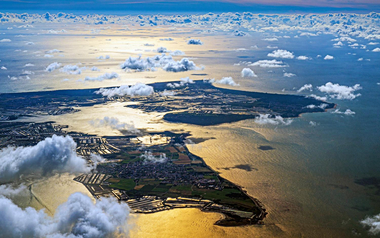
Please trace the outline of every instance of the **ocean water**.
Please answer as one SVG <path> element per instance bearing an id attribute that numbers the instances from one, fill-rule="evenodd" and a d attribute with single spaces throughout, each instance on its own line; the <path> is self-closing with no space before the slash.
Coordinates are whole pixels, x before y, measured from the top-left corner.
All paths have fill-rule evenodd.
<path id="1" fill-rule="evenodd" d="M 315 87 L 330 82 L 350 86 L 360 84 L 363 89 L 356 91 L 362 95 L 353 100 L 328 99 L 341 111 L 348 109 L 354 111 L 355 115 L 333 114 L 332 110 L 324 113 L 304 114 L 289 125 L 261 125 L 252 120 L 206 127 L 161 122 L 162 114 L 148 113 L 123 107 L 126 103 L 112 103 L 86 108 L 75 114 L 38 118 L 38 120 L 53 120 L 60 124 L 69 125 L 71 130 L 102 135 L 118 135 L 120 131 L 92 127 L 89 121 L 111 115 L 123 122 L 133 122 L 137 128 L 147 128 L 151 130 L 189 130 L 195 138 L 214 138 L 195 145 L 189 145 L 190 151 L 204 158 L 207 164 L 231 181 L 244 187 L 250 195 L 259 199 L 265 206 L 269 213 L 263 226 L 235 227 L 226 228 L 213 225 L 222 215 L 213 213 L 205 213 L 192 209 L 181 209 L 146 215 L 134 215 L 132 219 L 135 225 L 131 231 L 131 237 L 336 237 L 353 237 L 360 233 L 363 237 L 369 233 L 358 222 L 368 216 L 380 213 L 380 197 L 376 188 L 355 183 L 359 179 L 379 176 L 380 166 L 380 95 L 379 53 L 347 47 L 333 48 L 332 35 L 293 38 L 296 33 L 276 33 L 291 36 L 275 42 L 262 41 L 267 35 L 253 32 L 250 37 L 236 37 L 226 33 L 200 33 L 192 29 L 148 28 L 129 26 L 130 30 L 123 30 L 126 26 L 113 26 L 109 29 L 101 29 L 99 34 L 91 34 L 92 26 L 74 25 L 54 25 L 55 29 L 67 28 L 69 35 L 35 35 L 53 27 L 49 25 L 41 25 L 27 31 L 22 29 L 6 35 L 13 40 L 8 44 L 0 43 L 0 66 L 5 65 L 9 70 L 0 70 L 1 93 L 74 88 L 94 88 L 126 84 L 174 81 L 187 76 L 193 79 L 232 77 L 239 85 L 236 89 L 267 92 L 297 94 L 297 89 L 306 84 L 313 84 L 314 91 L 299 93 L 306 96 L 312 93 L 323 96 Z M 171 50 L 181 50 L 198 65 L 205 65 L 205 70 L 171 73 L 160 70 L 154 72 L 123 72 L 118 65 L 128 57 L 142 54 L 144 58 L 158 53 L 151 51 L 163 45 Z M 32 201 L 28 203 L 37 208 L 44 207 L 51 212 L 72 192 L 78 191 L 87 192 L 78 185 L 73 189 L 70 175 L 36 182 L 33 193 L 41 202 Z M 257 74 L 258 78 L 244 78 L 240 76 L 241 69 L 248 66 L 243 61 L 253 62 L 271 58 L 266 55 L 273 51 L 268 45 L 294 52 L 295 56 L 306 55 L 312 60 L 280 59 L 290 67 L 278 68 L 264 68 L 249 66 Z M 53 62 L 99 67 L 100 72 L 85 71 L 78 75 L 68 75 L 57 70 L 51 73 L 45 72 L 46 66 Z M 86 76 L 96 76 L 106 72 L 118 72 L 120 79 L 85 83 L 78 81 Z M 8 76 L 20 77 L 26 63 L 36 64 L 26 69 L 33 71 L 29 79 L 21 78 L 10 80 Z M 188 37 L 199 38 L 205 43 L 201 46 L 190 46 L 185 43 Z M 55 184 L 60 184 L 66 191 L 59 200 L 54 198 Z M 50 58 L 44 57 L 45 51 L 58 48 L 61 52 Z M 245 163 L 252 167 L 251 171 L 240 170 L 232 167 Z M 95 58 L 101 55 L 110 55 L 111 59 L 100 61 Z M 271 146 L 274 150 L 259 150 L 260 145 Z M 322 59 L 327 54 L 335 56 L 330 62 Z M 171 37 L 176 40 L 170 42 L 159 41 L 164 37 Z M 298 76 L 288 78 L 283 76 L 284 72 L 293 73 Z M 15 36 L 21 33 L 27 35 L 26 39 Z M 36 45 L 25 45 L 25 41 L 33 41 Z M 144 43 L 154 43 L 155 47 L 146 47 Z M 20 199 L 19 203 L 25 205 L 29 200 Z M 6 25 L 1 25 L 1 30 L 6 32 Z M 316 126 L 311 126 L 310 121 L 316 122 Z M 175 56 L 179 59 L 185 56 Z"/>

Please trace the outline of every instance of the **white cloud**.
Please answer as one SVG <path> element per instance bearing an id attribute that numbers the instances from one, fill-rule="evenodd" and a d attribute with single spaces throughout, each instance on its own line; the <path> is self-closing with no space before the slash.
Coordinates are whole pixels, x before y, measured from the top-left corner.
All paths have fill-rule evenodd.
<path id="1" fill-rule="evenodd" d="M 75 75 L 81 74 L 83 69 L 84 70 L 87 68 L 85 67 L 80 67 L 77 65 L 66 65 L 60 69 L 60 72 L 64 72 L 68 74 Z"/>
<path id="2" fill-rule="evenodd" d="M 274 37 L 272 38 L 268 38 L 262 39 L 265 41 L 278 41 L 278 38 Z"/>
<path id="3" fill-rule="evenodd" d="M 174 91 L 170 91 L 165 89 L 164 91 L 160 92 L 160 95 L 165 97 L 168 96 L 174 96 L 176 93 Z"/>
<path id="4" fill-rule="evenodd" d="M 58 136 L 54 135 L 50 138 L 47 138 L 34 146 L 28 147 L 11 147 L 3 148 L 0 152 L 0 161 L 3 161 L 0 165 L 0 180 L 9 181 L 7 180 L 15 179 L 22 175 L 37 174 L 45 175 L 54 173 L 55 172 L 69 172 L 73 173 L 82 172 L 89 172 L 91 168 L 87 166 L 86 160 L 76 155 L 76 144 L 70 136 Z"/>
<path id="5" fill-rule="evenodd" d="M 355 91 L 362 89 L 360 85 L 361 84 L 356 84 L 352 87 L 335 84 L 329 82 L 324 85 L 317 87 L 319 91 L 329 94 L 331 98 L 340 99 L 345 99 L 352 100 L 361 95 L 362 94 L 354 94 Z"/>
<path id="6" fill-rule="evenodd" d="M 24 193 L 26 190 L 27 192 L 27 186 L 26 186 L 23 184 L 22 184 L 18 186 L 13 186 L 9 184 L 3 184 L 5 185 L 0 185 L 0 197 L 3 196 L 10 197 Z"/>
<path id="7" fill-rule="evenodd" d="M 306 56 L 299 56 L 295 59 L 300 60 L 307 60 L 312 59 Z"/>
<path id="8" fill-rule="evenodd" d="M 130 57 L 124 62 L 119 66 L 123 69 L 130 69 L 138 71 L 143 71 L 148 70 L 155 71 L 155 67 L 162 67 L 164 70 L 174 72 L 180 72 L 190 70 L 196 70 L 200 69 L 194 62 L 187 59 L 188 58 L 183 58 L 179 61 L 175 61 L 171 55 L 161 54 L 163 55 L 157 55 L 153 57 L 142 58 L 141 56 L 137 57 Z M 182 54 L 183 52 L 178 51 L 177 54 Z"/>
<path id="9" fill-rule="evenodd" d="M 112 117 L 107 117 L 107 116 L 102 119 L 93 120 L 89 122 L 92 126 L 97 127 L 109 127 L 113 129 L 120 130 L 127 130 L 128 132 L 135 133 L 139 133 L 140 131 L 134 126 L 133 122 L 129 123 L 123 123 L 119 121 L 119 119 Z"/>
<path id="10" fill-rule="evenodd" d="M 282 75 L 285 77 L 295 77 L 296 75 L 297 74 L 290 73 L 286 73 L 286 72 Z"/>
<path id="11" fill-rule="evenodd" d="M 278 125 L 280 124 L 285 125 L 289 125 L 294 121 L 290 119 L 285 119 L 280 116 L 277 116 L 273 117 L 269 114 L 260 114 L 259 116 L 255 118 L 255 122 L 259 124 L 264 124 Z"/>
<path id="12" fill-rule="evenodd" d="M 165 71 L 176 72 L 181 72 L 191 70 L 195 70 L 199 69 L 194 62 L 187 59 L 188 58 L 183 58 L 179 61 L 171 61 L 166 64 L 163 68 Z"/>
<path id="13" fill-rule="evenodd" d="M 327 101 L 327 97 L 318 96 L 314 94 L 312 94 L 306 97 L 310 97 L 318 100 L 324 101 Z"/>
<path id="14" fill-rule="evenodd" d="M 109 73 L 106 73 L 97 77 L 88 77 L 88 76 L 83 80 L 88 81 L 100 81 L 114 79 L 119 77 L 119 75 L 117 73 L 113 72 Z"/>
<path id="15" fill-rule="evenodd" d="M 23 66 L 25 67 L 31 67 L 36 66 L 34 64 L 28 63 Z"/>
<path id="16" fill-rule="evenodd" d="M 167 53 L 168 52 L 167 48 L 163 47 L 158 47 L 156 51 L 158 52 L 156 53 Z"/>
<path id="17" fill-rule="evenodd" d="M 0 69 L 2 70 L 6 70 L 8 69 L 4 66 L 3 65 Z"/>
<path id="18" fill-rule="evenodd" d="M 297 92 L 301 92 L 307 90 L 312 91 L 313 86 L 311 85 L 313 84 L 305 84 L 305 85 L 301 87 L 301 88 L 297 90 Z"/>
<path id="19" fill-rule="evenodd" d="M 241 76 L 244 77 L 257 77 L 257 76 L 254 72 L 254 71 L 249 68 L 244 68 L 241 72 Z"/>
<path id="20" fill-rule="evenodd" d="M 180 83 L 168 83 L 166 86 L 170 88 L 176 88 L 185 86 L 189 84 L 190 82 L 191 84 L 195 82 L 194 81 L 188 77 L 184 77 L 186 78 L 181 78 L 180 81 Z"/>
<path id="21" fill-rule="evenodd" d="M 360 222 L 364 227 L 369 227 L 369 233 L 373 235 L 378 235 L 380 232 L 380 214 L 370 217 L 366 217 L 363 221 L 362 219 Z"/>
<path id="22" fill-rule="evenodd" d="M 3 237 L 37 237 L 60 238 L 108 237 L 118 237 L 122 235 L 126 236 L 128 232 L 127 224 L 130 209 L 126 203 L 120 203 L 113 197 L 107 198 L 105 197 L 93 203 L 91 198 L 81 193 L 75 193 L 70 195 L 67 201 L 58 207 L 53 217 L 51 217 L 42 210 L 38 211 L 31 207 L 23 209 L 14 204 L 10 199 L 4 197 L 0 197 L 0 229 Z"/>
<path id="23" fill-rule="evenodd" d="M 140 157 L 144 159 L 144 163 L 163 163 L 167 161 L 168 159 L 165 153 L 161 153 L 159 156 L 155 156 L 149 151 L 145 151 L 145 153 L 141 155 L 142 156 Z"/>
<path id="24" fill-rule="evenodd" d="M 336 48 L 339 48 L 343 46 L 344 44 L 340 41 L 332 45 Z"/>
<path id="25" fill-rule="evenodd" d="M 371 51 L 375 52 L 380 52 L 380 48 L 376 48 Z"/>
<path id="26" fill-rule="evenodd" d="M 176 50 L 171 52 L 170 51 L 170 55 L 178 56 L 180 55 L 184 55 L 186 54 L 182 51 L 180 50 Z"/>
<path id="27" fill-rule="evenodd" d="M 347 110 L 343 112 L 338 109 L 335 110 L 330 113 L 339 114 L 350 115 L 354 115 L 357 114 L 349 109 L 345 109 Z"/>
<path id="28" fill-rule="evenodd" d="M 223 84 L 231 86 L 239 86 L 239 84 L 238 84 L 234 81 L 232 77 L 223 77 L 222 79 L 218 80 L 213 79 L 207 80 L 204 81 L 210 83 Z"/>
<path id="29" fill-rule="evenodd" d="M 252 66 L 257 66 L 265 68 L 273 68 L 282 67 L 286 67 L 288 66 L 284 65 L 282 61 L 272 60 L 260 60 L 256 62 L 255 62 L 249 65 Z"/>
<path id="30" fill-rule="evenodd" d="M 164 41 L 174 41 L 174 39 L 169 37 L 170 38 L 162 38 L 159 40 Z"/>
<path id="31" fill-rule="evenodd" d="M 313 121 L 310 121 L 309 124 L 311 126 L 317 126 L 317 123 Z"/>
<path id="32" fill-rule="evenodd" d="M 53 50 L 49 50 L 44 53 L 49 54 L 59 53 L 61 51 L 57 49 L 51 49 Z"/>
<path id="33" fill-rule="evenodd" d="M 330 55 L 326 55 L 324 58 L 324 60 L 330 60 L 334 59 L 334 57 Z"/>
<path id="34" fill-rule="evenodd" d="M 0 42 L 11 42 L 11 40 L 9 39 L 4 39 L 0 40 Z"/>
<path id="35" fill-rule="evenodd" d="M 45 54 L 44 57 L 49 58 L 55 57 L 53 56 L 55 55 L 50 54 Z"/>
<path id="36" fill-rule="evenodd" d="M 61 63 L 55 62 L 53 63 L 52 63 L 46 67 L 48 68 L 44 69 L 46 70 L 44 71 L 51 72 L 59 68 L 60 66 L 61 68 Z"/>
<path id="37" fill-rule="evenodd" d="M 108 55 L 102 56 L 104 55 L 97 57 L 97 59 L 102 60 L 107 59 L 105 60 L 110 59 L 110 56 Z"/>
<path id="38" fill-rule="evenodd" d="M 187 44 L 196 45 L 203 45 L 203 42 L 199 39 L 191 39 L 189 40 L 188 40 Z"/>
<path id="39" fill-rule="evenodd" d="M 116 96 L 126 96 L 124 95 L 133 96 L 148 96 L 154 93 L 154 90 L 152 86 L 149 86 L 145 84 L 139 83 L 136 84 L 131 86 L 125 85 L 119 86 L 121 87 L 112 88 L 108 89 L 102 88 L 97 91 L 94 92 L 97 94 L 103 94 L 101 95 L 106 96 L 109 98 Z"/>
<path id="40" fill-rule="evenodd" d="M 99 69 L 95 66 L 94 66 L 89 70 L 94 71 L 100 71 L 100 69 Z"/>
<path id="41" fill-rule="evenodd" d="M 276 50 L 271 53 L 270 53 L 266 56 L 270 57 L 279 58 L 292 59 L 294 58 L 294 54 L 293 53 L 286 50 L 284 50 L 278 49 L 280 50 Z"/>

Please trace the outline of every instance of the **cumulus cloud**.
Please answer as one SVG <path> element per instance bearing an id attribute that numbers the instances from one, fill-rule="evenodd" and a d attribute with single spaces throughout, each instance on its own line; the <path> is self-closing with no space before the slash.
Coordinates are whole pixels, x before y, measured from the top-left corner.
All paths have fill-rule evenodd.
<path id="1" fill-rule="evenodd" d="M 299 92 L 300 92 L 308 90 L 308 91 L 312 91 L 313 86 L 311 85 L 313 84 L 305 84 L 305 85 L 301 87 L 301 88 L 296 91 Z"/>
<path id="2" fill-rule="evenodd" d="M 0 196 L 3 196 L 10 197 L 21 194 L 27 190 L 27 186 L 26 186 L 23 184 L 16 186 L 8 184 L 3 184 L 5 185 L 0 185 Z"/>
<path id="3" fill-rule="evenodd" d="M 166 86 L 170 88 L 176 88 L 185 86 L 189 84 L 190 82 L 191 84 L 195 82 L 194 81 L 188 77 L 184 77 L 186 78 L 181 78 L 179 83 L 168 83 Z"/>
<path id="4" fill-rule="evenodd" d="M 155 71 L 155 67 L 162 67 L 165 71 L 176 72 L 180 72 L 190 70 L 196 70 L 201 69 L 193 62 L 186 58 L 183 58 L 179 61 L 175 61 L 171 55 L 161 54 L 163 55 L 157 55 L 153 57 L 142 58 L 141 56 L 137 57 L 130 57 L 124 62 L 119 66 L 123 69 L 141 71 L 147 71 L 145 70 Z M 181 55 L 184 52 L 180 51 L 175 51 L 175 54 Z"/>
<path id="5" fill-rule="evenodd" d="M 185 55 L 185 52 L 184 52 L 180 50 L 174 50 L 176 51 L 172 51 L 171 50 L 170 55 L 177 56 L 181 55 Z"/>
<path id="6" fill-rule="evenodd" d="M 97 57 L 97 59 L 102 60 L 107 59 L 105 60 L 110 59 L 110 56 L 108 55 L 102 56 L 104 55 Z"/>
<path id="7" fill-rule="evenodd" d="M 344 112 L 339 110 L 340 109 L 337 109 L 333 111 L 330 113 L 339 114 L 350 115 L 354 115 L 357 114 L 353 111 L 349 109 L 346 109 Z"/>
<path id="8" fill-rule="evenodd" d="M 150 70 L 154 70 L 154 67 L 157 66 L 155 61 L 157 61 L 154 59 L 149 57 L 145 59 L 144 59 L 140 56 L 138 57 L 130 57 L 124 62 L 119 66 L 123 69 L 130 69 L 139 71 Z"/>
<path id="9" fill-rule="evenodd" d="M 165 153 L 161 153 L 159 156 L 155 156 L 149 151 L 145 151 L 145 153 L 141 155 L 142 156 L 140 157 L 144 159 L 144 163 L 163 163 L 167 161 L 168 159 Z"/>
<path id="10" fill-rule="evenodd" d="M 87 81 L 100 81 L 114 79 L 119 77 L 119 75 L 117 73 L 113 72 L 109 73 L 106 73 L 97 77 L 91 77 L 87 76 L 84 80 Z"/>
<path id="11" fill-rule="evenodd" d="M 265 41 L 278 41 L 278 38 L 274 37 L 272 38 L 268 38 L 262 39 Z"/>
<path id="12" fill-rule="evenodd" d="M 45 70 L 47 72 L 51 72 L 59 68 L 60 66 L 61 68 L 61 63 L 55 62 L 53 63 L 50 64 L 50 66 L 49 64 Z"/>
<path id="13" fill-rule="evenodd" d="M 163 47 L 158 47 L 156 51 L 159 53 L 167 53 L 168 52 L 167 48 Z"/>
<path id="14" fill-rule="evenodd" d="M 148 96 L 154 93 L 154 90 L 152 86 L 149 86 L 145 84 L 139 83 L 136 84 L 131 86 L 125 85 L 123 85 L 119 87 L 106 89 L 102 88 L 97 91 L 94 92 L 97 94 L 103 94 L 101 95 L 106 96 L 109 98 L 116 96 L 126 96 L 124 95 L 131 96 Z"/>
<path id="15" fill-rule="evenodd" d="M 61 52 L 61 51 L 57 49 L 53 49 L 51 50 L 45 51 L 46 54 L 52 54 Z"/>
<path id="16" fill-rule="evenodd" d="M 323 101 L 327 101 L 327 97 L 320 96 L 314 95 L 316 94 L 312 94 L 306 97 L 312 98 Z"/>
<path id="17" fill-rule="evenodd" d="M 360 93 L 356 94 L 353 93 L 356 91 L 362 89 L 362 88 L 359 84 L 355 84 L 355 85 L 351 87 L 337 84 L 334 84 L 330 82 L 329 82 L 324 85 L 317 87 L 318 90 L 325 93 L 329 94 L 330 97 L 333 98 L 341 100 L 344 99 L 352 100 L 362 95 Z"/>
<path id="18" fill-rule="evenodd" d="M 165 89 L 164 91 L 160 92 L 160 95 L 165 97 L 168 96 L 174 96 L 176 93 L 174 91 L 170 91 Z"/>
<path id="19" fill-rule="evenodd" d="M 88 172 L 92 169 L 87 165 L 86 160 L 76 155 L 76 144 L 70 136 L 62 136 L 52 135 L 54 136 L 45 139 L 34 146 L 26 147 L 11 147 L 3 148 L 0 152 L 0 161 L 3 161 L 0 165 L 0 180 L 7 181 L 17 178 L 22 175 L 22 176 L 33 174 L 47 175 L 56 172 L 68 172 L 73 173 L 84 172 Z"/>
<path id="20" fill-rule="evenodd" d="M 380 48 L 376 48 L 371 51 L 375 52 L 380 52 Z"/>
<path id="21" fill-rule="evenodd" d="M 334 44 L 332 45 L 336 48 L 341 48 L 344 44 L 340 41 Z"/>
<path id="22" fill-rule="evenodd" d="M 36 65 L 29 63 L 28 63 L 23 66 L 25 67 L 31 67 Z"/>
<path id="23" fill-rule="evenodd" d="M 307 60 L 312 59 L 306 56 L 299 56 L 295 59 L 300 60 Z"/>
<path id="24" fill-rule="evenodd" d="M 187 44 L 196 45 L 203 45 L 203 42 L 199 39 L 191 39 L 189 40 L 188 40 Z"/>
<path id="25" fill-rule="evenodd" d="M 241 72 L 241 76 L 244 77 L 257 77 L 257 76 L 254 72 L 254 71 L 249 68 L 244 68 Z"/>
<path id="26" fill-rule="evenodd" d="M 11 40 L 9 39 L 4 39 L 0 40 L 0 42 L 11 42 Z"/>
<path id="27" fill-rule="evenodd" d="M 194 62 L 187 59 L 188 58 L 183 58 L 179 61 L 171 61 L 166 64 L 163 68 L 165 71 L 174 72 L 181 72 L 191 70 L 195 70 L 199 69 Z"/>
<path id="28" fill-rule="evenodd" d="M 311 126 L 317 126 L 317 123 L 313 121 L 310 121 L 309 124 Z"/>
<path id="29" fill-rule="evenodd" d="M 238 84 L 234 81 L 232 77 L 223 77 L 222 79 L 218 80 L 213 79 L 207 80 L 205 81 L 209 83 L 222 84 L 232 86 L 239 86 L 239 84 Z"/>
<path id="30" fill-rule="evenodd" d="M 373 235 L 377 235 L 380 234 L 380 214 L 370 217 L 368 217 L 361 221 L 359 222 L 365 227 L 369 227 L 369 233 Z"/>
<path id="31" fill-rule="evenodd" d="M 159 40 L 164 41 L 174 41 L 174 39 L 169 37 L 170 38 L 162 38 Z"/>
<path id="32" fill-rule="evenodd" d="M 81 71 L 86 69 L 86 67 L 80 67 L 77 65 L 66 65 L 60 69 L 60 72 L 62 72 L 73 75 L 77 75 L 82 73 L 83 72 Z"/>
<path id="33" fill-rule="evenodd" d="M 294 58 L 294 54 L 293 53 L 286 50 L 284 50 L 278 49 L 280 50 L 276 50 L 271 53 L 270 53 L 266 56 L 270 57 L 279 58 L 292 59 Z"/>
<path id="34" fill-rule="evenodd" d="M 287 67 L 282 61 L 272 60 L 260 60 L 256 62 L 255 62 L 249 65 L 252 66 L 257 66 L 265 68 L 274 68 L 283 67 Z"/>
<path id="35" fill-rule="evenodd" d="M 129 217 L 129 213 L 130 209 L 126 203 L 120 203 L 113 197 L 107 198 L 103 198 L 94 204 L 91 198 L 81 193 L 75 193 L 70 195 L 67 201 L 59 206 L 53 217 L 48 216 L 43 209 L 38 211 L 31 207 L 23 209 L 14 204 L 10 199 L 4 197 L 0 197 L 0 229 L 3 237 L 32 237 L 65 238 L 113 237 L 126 236 L 128 232 L 127 222 Z"/>
<path id="36" fill-rule="evenodd" d="M 324 60 L 330 60 L 334 59 L 334 57 L 330 55 L 326 55 L 324 58 Z"/>
<path id="37" fill-rule="evenodd" d="M 286 73 L 286 72 L 282 75 L 285 77 L 295 77 L 296 75 L 297 74 L 290 73 Z"/>
<path id="38" fill-rule="evenodd" d="M 119 119 L 112 117 L 107 117 L 107 116 L 102 119 L 99 119 L 90 121 L 90 124 L 95 127 L 109 127 L 113 129 L 121 130 L 125 130 L 132 133 L 138 133 L 141 132 L 137 129 L 133 123 L 134 122 L 128 123 L 123 123 L 119 121 Z"/>
<path id="39" fill-rule="evenodd" d="M 294 121 L 290 119 L 285 119 L 280 116 L 276 116 L 274 117 L 269 114 L 260 114 L 259 116 L 255 118 L 255 122 L 259 124 L 265 124 L 278 125 L 282 124 L 283 125 L 289 125 Z"/>

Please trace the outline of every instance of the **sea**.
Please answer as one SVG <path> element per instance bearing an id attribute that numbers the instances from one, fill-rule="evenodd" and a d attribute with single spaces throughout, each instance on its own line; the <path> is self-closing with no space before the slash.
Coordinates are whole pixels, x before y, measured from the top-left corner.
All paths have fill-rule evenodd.
<path id="1" fill-rule="evenodd" d="M 333 47 L 335 35 L 299 36 L 299 32 L 253 33 L 245 37 L 237 37 L 228 32 L 207 32 L 189 28 L 125 26 L 113 25 L 108 27 L 79 24 L 39 24 L 31 28 L 18 28 L 8 29 L 8 24 L 0 24 L 1 38 L 8 38 L 13 41 L 0 43 L 0 65 L 8 69 L 0 71 L 0 93 L 87 88 L 114 87 L 126 84 L 177 81 L 187 76 L 194 80 L 228 77 L 232 77 L 239 86 L 215 85 L 240 90 L 309 96 L 311 94 L 327 96 L 316 88 L 329 82 L 350 87 L 360 83 L 361 89 L 353 92 L 362 94 L 351 100 L 342 100 L 328 96 L 327 101 L 337 104 L 336 108 L 322 113 L 302 114 L 289 125 L 258 124 L 254 119 L 213 126 L 200 126 L 162 121 L 163 113 L 148 113 L 135 109 L 123 107 L 129 102 L 114 102 L 82 108 L 80 112 L 71 114 L 22 119 L 22 121 L 54 121 L 58 124 L 68 125 L 70 130 L 100 135 L 121 135 L 120 131 L 107 128 L 95 128 L 88 122 L 108 116 L 117 118 L 122 122 L 133 123 L 137 129 L 189 131 L 193 140 L 202 142 L 188 144 L 189 150 L 204 159 L 206 163 L 223 177 L 243 187 L 249 194 L 262 202 L 268 212 L 263 225 L 236 227 L 220 227 L 213 224 L 223 216 L 217 213 L 206 213 L 196 209 L 178 209 L 145 215 L 132 214 L 130 220 L 130 237 L 364 237 L 369 236 L 368 229 L 359 224 L 361 220 L 380 213 L 380 190 L 375 178 L 380 179 L 380 53 L 372 52 L 373 46 L 368 45 L 367 49 L 353 48 L 347 45 L 337 48 Z M 72 180 L 74 175 L 62 174 L 29 182 L 30 196 L 13 200 L 22 207 L 30 206 L 45 210 L 50 214 L 74 192 L 90 193 L 81 185 Z M 155 49 L 162 46 L 172 50 L 182 50 L 186 55 L 174 57 L 180 59 L 186 56 L 200 66 L 199 70 L 174 73 L 161 70 L 145 72 L 124 71 L 118 66 L 129 57 L 144 57 L 156 55 Z M 60 71 L 46 72 L 45 68 L 53 62 L 99 68 L 100 72 L 85 70 L 80 74 L 70 75 Z M 269 68 L 250 66 L 254 61 L 274 59 L 281 61 L 287 67 Z M 119 79 L 89 82 L 83 80 L 85 76 L 96 76 L 108 72 L 119 73 Z M 287 50 L 295 55 L 294 59 L 272 58 L 267 55 L 277 49 Z M 240 71 L 244 68 L 251 68 L 258 77 L 243 78 Z M 200 39 L 204 45 L 187 45 L 188 38 Z M 296 92 L 305 84 L 313 84 L 313 91 Z M 45 34 L 51 29 L 68 31 L 63 34 Z M 233 167 L 244 164 L 250 166 L 252 170 L 244 170 Z M 350 116 L 334 111 L 344 112 L 348 109 L 356 113 Z M 278 36 L 278 41 L 265 41 L 264 38 Z M 296 60 L 299 55 L 308 56 L 309 60 Z M 110 59 L 100 60 L 96 57 L 109 55 Z M 369 41 L 358 39 L 358 43 L 367 45 Z M 326 55 L 334 56 L 333 60 L 323 60 Z M 171 37 L 174 41 L 160 41 L 165 37 Z M 284 73 L 296 74 L 291 77 L 284 77 Z M 45 53 L 58 48 L 58 53 Z M 263 150 L 261 146 L 266 146 L 270 150 Z M 147 42 L 155 46 L 146 46 Z M 33 45 L 25 44 L 34 41 Z M 25 67 L 28 63 L 34 66 Z"/>

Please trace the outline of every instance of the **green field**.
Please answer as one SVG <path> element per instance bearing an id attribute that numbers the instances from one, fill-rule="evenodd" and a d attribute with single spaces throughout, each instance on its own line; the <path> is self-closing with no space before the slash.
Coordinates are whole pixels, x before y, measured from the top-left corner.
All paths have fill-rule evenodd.
<path id="1" fill-rule="evenodd" d="M 110 187 L 123 190 L 130 190 L 134 189 L 134 188 L 136 184 L 133 179 L 120 179 L 119 182 L 113 183 L 110 185 Z"/>

